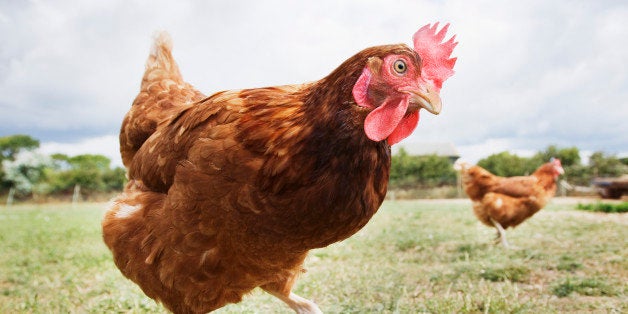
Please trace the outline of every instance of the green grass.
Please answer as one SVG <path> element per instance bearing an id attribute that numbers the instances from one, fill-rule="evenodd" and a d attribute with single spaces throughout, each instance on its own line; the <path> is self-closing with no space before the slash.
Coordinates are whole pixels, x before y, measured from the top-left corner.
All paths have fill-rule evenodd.
<path id="1" fill-rule="evenodd" d="M 576 205 L 556 201 L 517 228 L 507 231 L 509 243 L 517 248 L 509 250 L 493 245 L 494 230 L 478 224 L 467 201 L 449 201 L 388 201 L 364 229 L 348 240 L 322 249 L 312 251 L 305 264 L 308 270 L 297 282 L 295 292 L 318 303 L 325 313 L 547 313 L 580 312 L 619 313 L 628 311 L 628 244 L 628 214 L 607 214 L 576 211 Z M 10 208 L 0 207 L 0 313 L 165 313 L 162 307 L 143 295 L 138 287 L 123 277 L 116 268 L 101 238 L 100 223 L 105 204 L 86 204 L 76 207 L 62 205 L 18 205 Z M 283 303 L 257 289 L 240 303 L 222 308 L 218 313 L 292 313 Z"/>
<path id="2" fill-rule="evenodd" d="M 614 213 L 624 213 L 628 212 L 628 202 L 614 203 L 606 203 L 596 202 L 598 203 L 581 204 L 579 203 L 577 207 L 578 209 L 597 212 Z"/>
<path id="3" fill-rule="evenodd" d="M 582 295 L 591 296 L 618 296 L 616 289 L 606 283 L 605 280 L 597 278 L 587 278 L 579 279 L 567 278 L 562 282 L 554 286 L 552 289 L 553 294 L 559 297 L 565 297 L 575 292 Z"/>

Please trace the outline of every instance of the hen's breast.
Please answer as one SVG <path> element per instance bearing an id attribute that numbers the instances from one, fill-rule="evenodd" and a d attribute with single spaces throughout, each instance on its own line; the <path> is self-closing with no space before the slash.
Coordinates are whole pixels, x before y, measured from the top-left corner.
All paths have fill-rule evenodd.
<path id="1" fill-rule="evenodd" d="M 339 121 L 346 132 L 341 132 L 333 123 L 311 115 L 297 103 L 274 106 L 275 111 L 267 107 L 251 109 L 245 113 L 238 137 L 250 151 L 258 152 L 260 168 L 253 183 L 249 186 L 245 201 L 251 208 L 243 218 L 247 226 L 255 226 L 266 233 L 275 244 L 280 243 L 288 250 L 308 250 L 312 248 L 325 246 L 348 237 L 364 226 L 380 206 L 386 194 L 390 165 L 390 149 L 385 143 L 368 140 L 360 127 Z M 340 112 L 335 116 L 341 118 L 350 112 Z"/>

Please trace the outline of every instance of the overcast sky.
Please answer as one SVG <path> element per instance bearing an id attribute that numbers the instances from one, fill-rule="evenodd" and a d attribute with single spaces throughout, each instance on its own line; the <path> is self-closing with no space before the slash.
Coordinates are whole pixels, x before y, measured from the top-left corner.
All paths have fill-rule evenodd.
<path id="1" fill-rule="evenodd" d="M 412 34 L 422 25 L 438 21 L 451 23 L 450 34 L 456 34 L 459 44 L 453 54 L 459 58 L 455 68 L 457 73 L 444 84 L 441 94 L 444 104 L 442 113 L 435 117 L 423 111 L 419 125 L 413 135 L 397 145 L 418 145 L 422 142 L 453 142 L 464 159 L 473 161 L 505 149 L 525 156 L 553 144 L 563 147 L 575 146 L 586 152 L 601 151 L 622 156 L 628 155 L 628 5 L 627 1 L 468 1 L 464 0 L 384 1 L 148 1 L 114 1 L 0 1 L 0 136 L 24 133 L 40 139 L 44 153 L 61 152 L 69 154 L 96 153 L 107 155 L 119 164 L 117 137 L 121 121 L 137 92 L 153 35 L 158 30 L 168 30 L 174 39 L 174 53 L 185 79 L 207 95 L 222 90 L 299 83 L 321 79 L 350 56 L 369 46 L 394 43 L 411 43 Z"/>

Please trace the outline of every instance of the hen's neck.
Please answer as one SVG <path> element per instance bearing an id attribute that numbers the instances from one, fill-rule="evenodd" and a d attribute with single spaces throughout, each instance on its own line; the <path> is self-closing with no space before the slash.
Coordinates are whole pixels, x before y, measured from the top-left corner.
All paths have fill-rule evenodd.
<path id="1" fill-rule="evenodd" d="M 266 202 L 275 208 L 274 217 L 283 226 L 277 229 L 274 241 L 282 242 L 286 250 L 308 249 L 325 246 L 349 237 L 365 225 L 380 206 L 386 194 L 390 165 L 390 151 L 387 143 L 370 141 L 364 134 L 359 108 L 351 105 L 351 99 L 340 97 L 331 90 L 315 89 L 311 84 L 312 89 L 296 94 L 289 108 L 273 107 L 260 107 L 258 117 L 281 115 L 279 111 L 289 110 L 293 113 L 284 117 L 282 121 L 266 121 L 271 130 L 263 130 L 270 135 L 262 138 L 253 132 L 245 135 L 256 140 L 248 142 L 265 150 L 266 160 L 261 170 L 258 185 L 265 195 Z M 280 110 L 273 114 L 269 112 Z"/>
<path id="2" fill-rule="evenodd" d="M 553 166 L 546 164 L 535 171 L 533 175 L 539 180 L 539 184 L 541 184 L 546 191 L 554 191 L 556 188 L 556 176 L 554 173 Z"/>

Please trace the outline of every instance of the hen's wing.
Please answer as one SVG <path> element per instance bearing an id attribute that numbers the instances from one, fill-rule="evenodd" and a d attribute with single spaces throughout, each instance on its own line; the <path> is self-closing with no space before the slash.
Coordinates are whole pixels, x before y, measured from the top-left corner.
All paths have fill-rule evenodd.
<path id="1" fill-rule="evenodd" d="M 534 195 L 539 192 L 538 187 L 538 179 L 533 176 L 517 176 L 519 177 L 500 178 L 496 184 L 491 191 L 494 192 L 503 194 L 512 197 L 526 197 Z"/>
<path id="2" fill-rule="evenodd" d="M 179 106 L 195 102 L 205 97 L 204 95 L 183 80 L 178 67 L 171 54 L 172 46 L 171 40 L 168 34 L 164 32 L 159 34 L 146 63 L 146 69 L 142 81 L 140 91 L 133 104 L 123 121 L 120 134 L 120 150 L 124 165 L 128 168 L 136 153 L 143 144 L 155 131 L 158 124 L 170 117 L 179 110 Z"/>
<path id="3" fill-rule="evenodd" d="M 243 230 L 254 225 L 253 221 L 263 223 L 263 214 L 268 209 L 262 196 L 253 186 L 265 158 L 264 153 L 243 147 L 257 136 L 272 138 L 269 134 L 278 134 L 263 120 L 257 129 L 246 134 L 240 134 L 238 125 L 249 112 L 239 91 L 217 93 L 201 102 L 183 106 L 168 120 L 158 125 L 157 129 L 137 152 L 128 171 L 132 180 L 125 192 L 117 198 L 114 207 L 103 224 L 105 239 L 114 252 L 117 263 L 125 275 L 139 284 L 147 295 L 160 300 L 170 309 L 176 312 L 194 311 L 207 312 L 228 303 L 238 302 L 243 295 L 257 286 L 274 283 L 278 286 L 291 283 L 299 271 L 306 253 L 288 254 L 285 249 L 257 234 L 247 235 Z M 264 235 L 269 236 L 276 232 L 271 221 L 264 230 Z M 141 210 L 141 214 L 125 215 L 128 210 Z M 277 96 L 285 93 L 280 89 L 273 89 Z M 289 108 L 273 111 L 283 115 Z M 146 203 L 147 197 L 156 201 Z"/>

